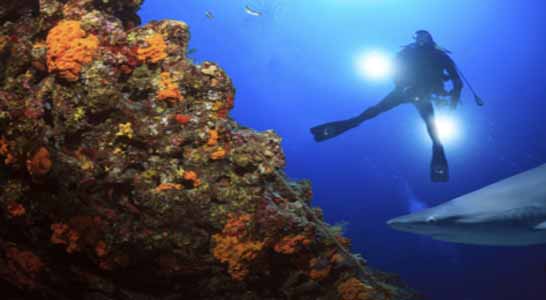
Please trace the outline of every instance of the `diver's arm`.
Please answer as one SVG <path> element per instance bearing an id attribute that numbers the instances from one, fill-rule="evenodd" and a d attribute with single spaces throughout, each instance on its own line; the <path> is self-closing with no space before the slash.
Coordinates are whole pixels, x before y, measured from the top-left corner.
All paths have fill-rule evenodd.
<path id="1" fill-rule="evenodd" d="M 451 96 L 451 103 L 452 109 L 456 107 L 459 101 L 461 93 L 463 87 L 463 83 L 460 77 L 455 64 L 451 58 L 447 55 L 445 55 L 446 59 L 446 64 L 445 68 L 449 77 L 449 80 L 451 80 L 453 85 L 453 90 L 450 92 Z"/>

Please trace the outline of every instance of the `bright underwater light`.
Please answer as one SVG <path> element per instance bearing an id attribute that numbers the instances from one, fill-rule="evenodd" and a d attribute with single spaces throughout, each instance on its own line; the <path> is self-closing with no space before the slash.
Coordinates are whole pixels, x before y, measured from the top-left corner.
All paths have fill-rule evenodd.
<path id="1" fill-rule="evenodd" d="M 442 143 L 450 143 L 456 141 L 460 136 L 460 129 L 458 125 L 457 119 L 449 115 L 445 114 L 440 114 L 435 116 L 435 123 L 440 139 Z"/>
<path id="2" fill-rule="evenodd" d="M 377 51 L 370 51 L 363 54 L 358 57 L 356 62 L 359 73 L 365 78 L 375 80 L 379 80 L 388 78 L 393 75 L 394 69 L 393 64 L 389 56 L 383 52 Z"/>

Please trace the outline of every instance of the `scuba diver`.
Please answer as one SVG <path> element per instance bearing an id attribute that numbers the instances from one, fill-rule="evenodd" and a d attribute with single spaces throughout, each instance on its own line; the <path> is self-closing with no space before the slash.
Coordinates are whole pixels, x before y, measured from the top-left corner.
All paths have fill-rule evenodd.
<path id="1" fill-rule="evenodd" d="M 404 47 L 396 56 L 397 72 L 395 79 L 395 89 L 377 104 L 368 108 L 358 116 L 345 120 L 328 123 L 311 128 L 315 141 L 320 142 L 335 137 L 348 130 L 358 126 L 365 121 L 373 118 L 401 104 L 412 103 L 416 108 L 426 125 L 428 133 L 433 143 L 431 167 L 431 180 L 437 182 L 445 182 L 449 180 L 449 173 L 447 160 L 434 121 L 434 109 L 431 100 L 433 96 L 439 97 L 450 96 L 450 106 L 453 111 L 457 107 L 463 85 L 455 64 L 449 56 L 449 51 L 442 49 L 438 47 L 431 34 L 423 29 L 414 33 L 414 42 Z M 445 91 L 444 84 L 444 83 L 451 80 L 453 88 L 450 92 Z"/>

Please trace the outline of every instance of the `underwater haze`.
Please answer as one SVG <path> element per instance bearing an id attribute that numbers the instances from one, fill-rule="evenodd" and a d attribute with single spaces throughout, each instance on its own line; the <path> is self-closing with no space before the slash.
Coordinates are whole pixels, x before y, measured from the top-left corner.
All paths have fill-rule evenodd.
<path id="1" fill-rule="evenodd" d="M 283 145 L 287 158 L 287 174 L 295 178 L 309 178 L 313 184 L 313 204 L 321 207 L 329 223 L 347 222 L 347 234 L 353 241 L 353 252 L 361 253 L 373 267 L 398 274 L 413 288 L 434 300 L 546 300 L 546 246 L 508 247 L 475 246 L 452 244 L 392 230 L 384 223 L 389 219 L 461 196 L 497 181 L 546 163 L 546 88 L 546 5 L 542 1 L 454 0 L 297 0 L 163 0 L 145 2 L 140 14 L 144 23 L 162 19 L 176 19 L 188 23 L 192 35 L 190 56 L 197 62 L 208 60 L 218 63 L 232 78 L 236 90 L 235 107 L 230 115 L 243 125 L 260 130 L 273 129 L 283 137 Z M 486 104 L 482 108 L 476 105 L 467 85 L 463 89 L 462 102 L 455 112 L 439 107 L 436 113 L 450 118 L 452 128 L 442 136 L 450 169 L 450 181 L 446 183 L 431 183 L 429 172 L 432 145 L 419 115 L 411 105 L 402 105 L 336 138 L 320 143 L 314 141 L 309 128 L 327 122 L 355 116 L 384 97 L 393 87 L 391 76 L 363 76 L 359 58 L 367 53 L 382 53 L 386 57 L 392 57 L 405 45 L 411 43 L 413 33 L 420 28 L 430 31 L 439 45 L 451 51 L 451 56 Z"/>

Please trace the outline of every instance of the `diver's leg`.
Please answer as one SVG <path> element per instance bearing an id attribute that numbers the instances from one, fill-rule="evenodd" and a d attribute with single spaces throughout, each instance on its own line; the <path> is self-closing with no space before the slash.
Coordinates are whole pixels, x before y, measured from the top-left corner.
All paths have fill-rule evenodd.
<path id="1" fill-rule="evenodd" d="M 414 103 L 416 108 L 418 111 L 421 117 L 425 123 L 427 128 L 427 131 L 432 141 L 434 146 L 442 147 L 438 132 L 434 120 L 434 109 L 432 103 L 429 101 L 419 101 Z"/>
<path id="2" fill-rule="evenodd" d="M 375 105 L 368 108 L 358 116 L 354 118 L 350 119 L 357 123 L 357 125 L 367 120 L 374 118 L 380 114 L 392 109 L 397 106 L 403 103 L 405 99 L 404 95 L 400 91 L 396 90 L 388 94 L 382 101 L 381 101 Z"/>
<path id="3" fill-rule="evenodd" d="M 421 117 L 424 121 L 426 125 L 428 133 L 433 143 L 433 153 L 431 163 L 431 180 L 437 182 L 444 182 L 449 180 L 449 172 L 448 163 L 445 154 L 444 149 L 441 143 L 438 132 L 434 120 L 434 109 L 432 103 L 429 101 L 418 101 L 415 105 Z"/>
<path id="4" fill-rule="evenodd" d="M 356 127 L 366 120 L 370 119 L 403 103 L 404 98 L 402 93 L 398 91 L 393 91 L 377 104 L 367 109 L 362 113 L 356 117 L 340 121 L 331 122 L 311 128 L 311 132 L 317 142 L 323 141 L 334 137 L 352 128 Z"/>

